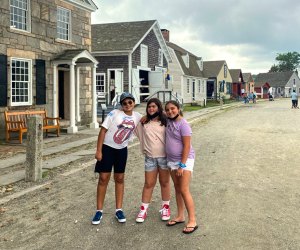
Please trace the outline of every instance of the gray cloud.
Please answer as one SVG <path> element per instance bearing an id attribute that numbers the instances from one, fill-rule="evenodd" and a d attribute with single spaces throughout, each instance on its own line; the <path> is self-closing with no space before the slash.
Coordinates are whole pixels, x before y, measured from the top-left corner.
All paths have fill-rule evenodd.
<path id="1" fill-rule="evenodd" d="M 155 19 L 159 21 L 160 27 L 169 29 L 171 33 L 171 40 L 181 46 L 200 56 L 204 55 L 205 60 L 211 60 L 212 50 L 216 48 L 227 50 L 235 59 L 231 61 L 247 63 L 247 65 L 233 65 L 239 68 L 246 68 L 252 71 L 267 71 L 275 61 L 276 54 L 291 51 L 299 51 L 300 34 L 299 30 L 300 24 L 300 19 L 298 16 L 300 12 L 300 2 L 292 0 L 226 0 L 188 0 L 184 1 L 180 0 L 154 0 L 150 1 L 140 0 L 116 0 L 112 1 L 94 0 L 100 9 L 92 15 L 92 23 L 101 23 L 131 21 Z M 229 67 L 231 58 L 218 58 L 228 60 Z"/>

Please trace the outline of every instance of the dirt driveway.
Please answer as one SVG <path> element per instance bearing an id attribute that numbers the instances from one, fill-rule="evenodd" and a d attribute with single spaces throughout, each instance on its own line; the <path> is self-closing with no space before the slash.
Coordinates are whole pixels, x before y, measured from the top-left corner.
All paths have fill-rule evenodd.
<path id="1" fill-rule="evenodd" d="M 105 201 L 104 216 L 100 225 L 92 227 L 90 220 L 94 213 L 96 184 L 92 166 L 72 174 L 56 174 L 47 186 L 2 205 L 0 212 L 0 249 L 156 249 L 294 249 L 300 249 L 300 153 L 300 110 L 290 110 L 290 100 L 271 102 L 264 102 L 253 105 L 246 105 L 235 109 L 227 110 L 193 124 L 193 145 L 196 151 L 197 159 L 191 187 L 195 201 L 200 229 L 191 235 L 181 234 L 183 224 L 169 228 L 159 218 L 160 193 L 158 187 L 155 191 L 147 220 L 142 224 L 135 224 L 135 216 L 138 211 L 143 183 L 143 159 L 137 146 L 131 148 L 127 171 L 124 209 L 127 216 L 127 222 L 122 226 L 114 219 L 114 191 L 112 183 L 109 187 Z M 170 208 L 175 212 L 174 194 Z M 80 168 L 79 165 L 72 168 Z"/>

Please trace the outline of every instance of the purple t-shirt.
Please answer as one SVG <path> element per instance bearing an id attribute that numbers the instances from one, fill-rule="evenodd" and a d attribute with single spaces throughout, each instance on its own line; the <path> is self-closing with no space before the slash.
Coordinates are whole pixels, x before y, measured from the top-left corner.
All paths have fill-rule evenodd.
<path id="1" fill-rule="evenodd" d="M 191 136 L 192 132 L 191 128 L 187 121 L 186 120 L 182 118 L 181 120 L 177 121 L 172 121 L 168 120 L 168 122 L 166 130 L 166 148 L 167 160 L 169 161 L 176 162 L 181 161 L 182 153 L 183 149 L 182 136 Z M 195 158 L 195 153 L 191 144 L 191 146 L 188 158 L 193 159 Z"/>

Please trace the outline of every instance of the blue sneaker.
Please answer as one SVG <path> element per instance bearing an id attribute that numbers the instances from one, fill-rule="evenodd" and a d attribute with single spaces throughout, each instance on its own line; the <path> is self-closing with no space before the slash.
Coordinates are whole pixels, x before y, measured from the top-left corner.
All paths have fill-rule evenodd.
<path id="1" fill-rule="evenodd" d="M 122 210 L 118 210 L 116 213 L 116 215 L 115 215 L 118 221 L 118 222 L 122 223 L 126 222 L 126 218 L 124 212 Z"/>
<path id="2" fill-rule="evenodd" d="M 95 225 L 96 225 L 100 224 L 100 222 L 102 218 L 102 212 L 98 211 L 97 211 L 92 221 L 92 224 Z"/>

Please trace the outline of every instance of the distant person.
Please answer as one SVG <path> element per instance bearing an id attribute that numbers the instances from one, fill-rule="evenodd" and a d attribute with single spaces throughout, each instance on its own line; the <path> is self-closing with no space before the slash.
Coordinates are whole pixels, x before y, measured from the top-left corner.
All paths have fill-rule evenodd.
<path id="1" fill-rule="evenodd" d="M 126 222 L 126 218 L 122 209 L 124 192 L 124 178 L 127 159 L 127 148 L 129 140 L 141 118 L 141 114 L 133 111 L 135 104 L 135 98 L 129 92 L 123 92 L 120 98 L 121 110 L 115 109 L 108 114 L 101 126 L 101 129 L 98 136 L 97 149 L 95 155 L 97 161 L 95 167 L 95 172 L 99 173 L 99 179 L 97 189 L 97 208 L 95 216 L 92 220 L 92 224 L 96 225 L 100 223 L 103 213 L 103 206 L 107 188 L 111 176 L 112 168 L 114 168 L 115 194 L 116 206 L 115 216 L 120 223 Z"/>
<path id="2" fill-rule="evenodd" d="M 140 146 L 145 157 L 145 180 L 142 195 L 142 201 L 139 212 L 136 218 L 136 222 L 142 223 L 146 219 L 153 191 L 157 181 L 158 176 L 161 189 L 161 196 L 162 200 L 160 212 L 161 214 L 161 220 L 166 221 L 170 219 L 170 173 L 167 164 L 165 145 L 165 134 L 167 123 L 167 118 L 163 111 L 162 105 L 159 99 L 155 98 L 151 98 L 147 103 L 146 112 L 146 119 L 143 123 L 139 123 L 135 132 L 140 141 Z"/>
<path id="3" fill-rule="evenodd" d="M 256 102 L 257 95 L 256 92 L 252 92 L 253 94 L 253 103 L 257 103 Z"/>
<path id="4" fill-rule="evenodd" d="M 292 107 L 293 108 L 299 108 L 298 105 L 298 96 L 295 90 L 293 90 L 292 94 L 291 92 Z"/>

